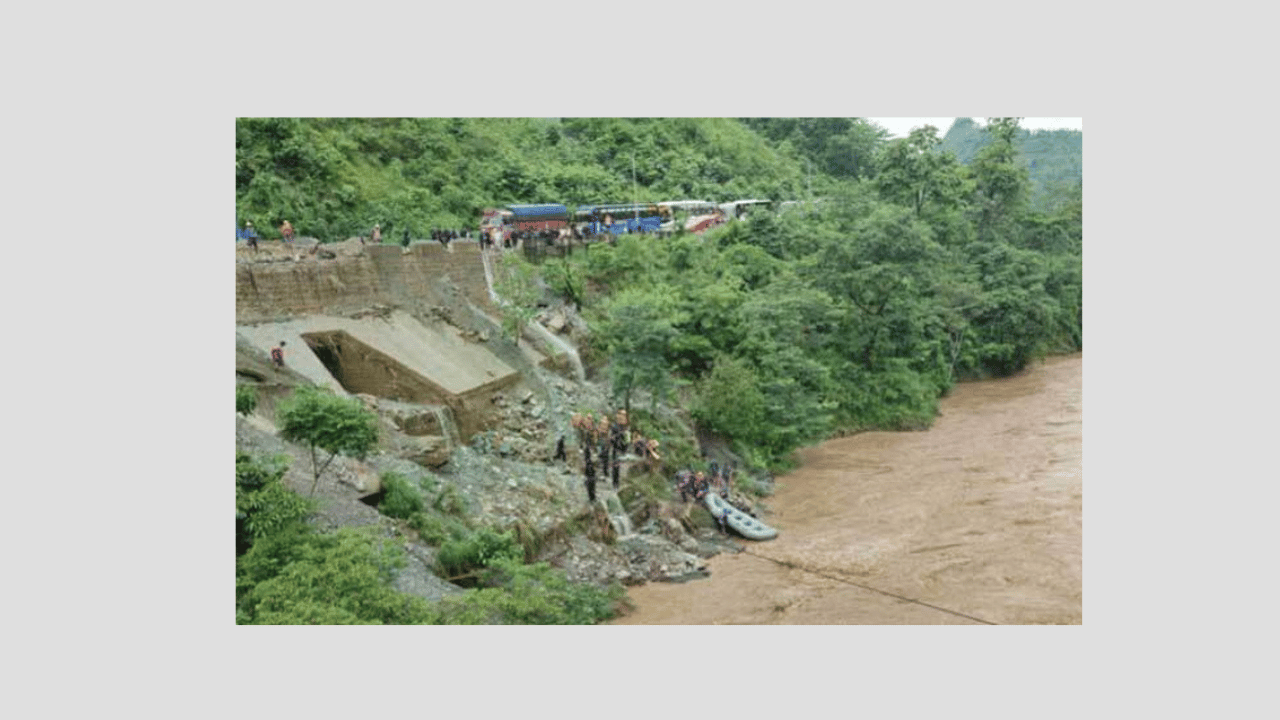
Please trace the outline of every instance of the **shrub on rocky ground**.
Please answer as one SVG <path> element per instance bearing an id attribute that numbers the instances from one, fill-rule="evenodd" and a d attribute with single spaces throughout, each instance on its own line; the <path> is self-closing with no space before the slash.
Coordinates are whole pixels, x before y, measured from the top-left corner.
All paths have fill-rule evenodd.
<path id="1" fill-rule="evenodd" d="M 437 547 L 451 539 L 459 539 L 465 537 L 470 530 L 465 521 L 456 517 L 439 515 L 425 512 L 416 512 L 408 518 L 407 524 L 418 533 L 423 542 Z"/>
<path id="2" fill-rule="evenodd" d="M 498 532 L 488 528 L 482 528 L 463 537 L 447 539 L 441 546 L 437 558 L 437 568 L 443 578 L 456 579 L 466 576 L 473 579 L 479 570 L 500 559 L 522 560 L 524 554 L 523 549 L 516 541 L 514 534 L 510 531 Z"/>
<path id="3" fill-rule="evenodd" d="M 424 501 L 417 484 L 401 475 L 393 472 L 386 472 L 381 477 L 382 487 L 385 493 L 382 500 L 378 506 L 379 511 L 386 515 L 401 519 L 408 519 L 414 514 L 420 512 L 424 506 Z"/>
<path id="4" fill-rule="evenodd" d="M 247 416 L 253 412 L 257 406 L 257 391 L 250 385 L 241 383 L 236 386 L 236 409 L 237 413 Z"/>
<path id="5" fill-rule="evenodd" d="M 605 588 L 570 582 L 563 572 L 544 563 L 527 565 L 513 558 L 500 558 L 491 562 L 482 572 L 482 581 L 487 587 L 441 600 L 435 607 L 434 624 L 592 624 L 614 616 L 626 604 L 625 591 L 617 584 Z"/>

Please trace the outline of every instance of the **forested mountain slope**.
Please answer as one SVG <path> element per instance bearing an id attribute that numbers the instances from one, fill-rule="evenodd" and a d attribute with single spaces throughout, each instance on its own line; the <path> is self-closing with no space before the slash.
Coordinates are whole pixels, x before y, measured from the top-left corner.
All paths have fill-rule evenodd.
<path id="1" fill-rule="evenodd" d="M 725 200 L 754 196 L 782 200 L 804 198 L 807 168 L 794 148 L 774 144 L 734 119 L 492 118 L 323 119 L 249 118 L 236 120 L 236 192 L 238 221 L 251 220 L 261 230 L 289 219 L 300 235 L 335 240 L 366 233 L 378 221 L 387 237 L 408 226 L 415 237 L 427 237 L 431 228 L 474 227 L 483 208 L 513 203 L 596 203 L 690 199 Z"/>
<path id="2" fill-rule="evenodd" d="M 1068 196 L 1072 188 L 1082 182 L 1082 130 L 1032 130 L 1020 129 L 1014 140 L 1019 160 L 1028 170 L 1031 187 L 1031 202 L 1035 207 L 1046 208 Z M 942 140 L 940 150 L 953 152 L 961 164 L 968 165 L 977 155 L 980 150 L 992 143 L 992 135 L 970 118 L 957 118 Z"/>

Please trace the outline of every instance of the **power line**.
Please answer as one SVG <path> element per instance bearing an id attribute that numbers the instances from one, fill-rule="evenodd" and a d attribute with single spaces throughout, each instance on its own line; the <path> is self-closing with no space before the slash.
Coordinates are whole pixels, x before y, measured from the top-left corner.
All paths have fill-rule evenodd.
<path id="1" fill-rule="evenodd" d="M 743 553 L 767 560 L 784 567 L 795 569 L 835 581 L 847 584 L 907 602 L 913 603 L 980 623 L 990 625 L 997 625 L 995 623 L 956 611 L 944 608 L 919 600 L 910 598 L 875 588 L 840 577 L 802 567 L 794 563 L 780 560 L 743 549 Z"/>

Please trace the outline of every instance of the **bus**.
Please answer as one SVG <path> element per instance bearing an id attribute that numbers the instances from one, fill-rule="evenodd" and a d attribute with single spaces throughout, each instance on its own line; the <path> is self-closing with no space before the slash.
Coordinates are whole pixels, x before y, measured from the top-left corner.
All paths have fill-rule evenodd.
<path id="1" fill-rule="evenodd" d="M 510 239 L 513 232 L 534 233 L 549 230 L 558 231 L 567 227 L 569 220 L 569 210 L 562 204 L 521 204 L 487 209 L 483 211 L 480 227 L 482 233 L 487 229 L 495 242 L 504 242 Z"/>
<path id="2" fill-rule="evenodd" d="M 670 218 L 670 210 L 653 203 L 626 203 L 622 204 L 579 205 L 574 213 L 574 222 L 585 235 L 612 234 L 616 235 L 633 232 L 657 232 L 664 221 Z"/>

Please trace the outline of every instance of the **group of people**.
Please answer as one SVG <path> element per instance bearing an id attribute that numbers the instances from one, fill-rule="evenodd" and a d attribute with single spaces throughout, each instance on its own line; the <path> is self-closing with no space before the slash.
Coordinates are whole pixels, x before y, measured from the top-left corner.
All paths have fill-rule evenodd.
<path id="1" fill-rule="evenodd" d="M 685 469 L 678 472 L 675 477 L 676 481 L 676 488 L 680 494 L 682 502 L 687 502 L 690 496 L 699 501 L 709 492 L 715 492 L 723 498 L 728 499 L 731 489 L 733 476 L 737 468 L 731 463 L 722 467 L 716 461 L 711 461 L 707 473 Z"/>
<path id="2" fill-rule="evenodd" d="M 606 481 L 611 480 L 615 491 L 620 487 L 620 471 L 623 456 L 630 451 L 646 463 L 650 471 L 661 458 L 657 450 L 659 445 L 658 440 L 646 438 L 631 428 L 626 410 L 620 408 L 613 415 L 603 414 L 598 418 L 590 413 L 583 414 L 575 413 L 570 420 L 576 434 L 583 463 L 584 482 L 590 503 L 596 499 L 596 485 L 602 474 Z M 558 443 L 556 459 L 567 460 L 564 450 L 564 437 Z"/>
<path id="3" fill-rule="evenodd" d="M 256 253 L 258 249 L 258 243 L 259 237 L 251 221 L 245 221 L 243 228 L 237 228 L 237 240 L 245 240 L 249 248 Z M 282 238 L 285 243 L 292 243 L 295 236 L 295 231 L 291 224 L 288 220 L 284 220 L 279 228 Z"/>
<path id="4" fill-rule="evenodd" d="M 676 473 L 676 488 L 680 494 L 682 502 L 688 502 L 689 496 L 700 502 L 708 493 L 715 493 L 728 500 L 736 467 L 731 463 L 723 467 L 713 460 L 709 465 L 707 473 L 685 469 Z M 727 534 L 728 508 L 724 512 L 716 517 L 722 531 Z"/>

